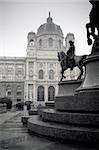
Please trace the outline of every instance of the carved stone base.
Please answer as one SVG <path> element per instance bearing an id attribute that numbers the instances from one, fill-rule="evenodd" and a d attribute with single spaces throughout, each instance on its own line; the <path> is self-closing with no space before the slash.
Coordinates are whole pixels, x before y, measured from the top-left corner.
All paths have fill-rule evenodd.
<path id="1" fill-rule="evenodd" d="M 79 100 L 80 102 L 79 108 L 80 107 L 82 108 L 80 109 L 86 111 L 99 112 L 99 55 L 91 55 L 86 59 L 85 63 L 86 67 L 86 73 L 85 78 L 83 82 L 79 88 L 75 90 L 77 91 L 76 92 L 75 96 L 78 102 Z"/>
<path id="2" fill-rule="evenodd" d="M 82 81 L 80 80 L 71 80 L 69 81 L 60 82 L 59 85 L 59 90 L 58 94 L 55 98 L 55 106 L 56 110 L 65 111 L 69 110 L 73 110 L 74 108 L 74 94 L 75 90 L 79 87 Z"/>

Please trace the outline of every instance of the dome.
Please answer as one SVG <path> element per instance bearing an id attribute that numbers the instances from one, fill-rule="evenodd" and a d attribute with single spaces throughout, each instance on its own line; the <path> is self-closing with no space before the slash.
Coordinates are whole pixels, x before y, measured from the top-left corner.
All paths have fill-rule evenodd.
<path id="1" fill-rule="evenodd" d="M 63 33 L 60 27 L 60 26 L 57 25 L 53 23 L 53 21 L 51 17 L 50 16 L 50 11 L 49 13 L 49 17 L 47 19 L 47 23 L 43 24 L 38 28 L 37 32 L 37 36 L 38 36 L 46 34 L 57 34 L 63 37 Z"/>

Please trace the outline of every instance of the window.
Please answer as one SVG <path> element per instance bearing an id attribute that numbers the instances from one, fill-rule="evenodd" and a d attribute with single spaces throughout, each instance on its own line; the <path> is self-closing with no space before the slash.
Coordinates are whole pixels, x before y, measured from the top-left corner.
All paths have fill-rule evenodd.
<path id="1" fill-rule="evenodd" d="M 34 46 L 34 40 L 32 38 L 30 41 L 30 46 Z"/>
<path id="2" fill-rule="evenodd" d="M 17 90 L 21 90 L 21 86 L 19 84 L 17 87 Z"/>
<path id="3" fill-rule="evenodd" d="M 55 93 L 55 88 L 52 86 L 51 85 L 48 89 L 48 101 L 54 101 Z"/>
<path id="4" fill-rule="evenodd" d="M 40 39 L 39 42 L 39 46 L 41 49 L 42 45 L 42 39 Z"/>
<path id="5" fill-rule="evenodd" d="M 24 72 L 23 68 L 19 68 L 19 66 L 16 71 L 16 75 L 17 79 L 20 79 L 18 80 L 23 79 L 24 73 Z"/>
<path id="6" fill-rule="evenodd" d="M 44 79 L 44 74 L 43 70 L 40 70 L 39 73 L 39 79 Z"/>
<path id="7" fill-rule="evenodd" d="M 17 93 L 16 91 L 17 96 L 21 96 L 22 94 L 22 89 L 21 85 L 18 85 L 17 88 Z"/>
<path id="8" fill-rule="evenodd" d="M 11 91 L 8 91 L 8 96 L 12 95 L 11 94 Z"/>
<path id="9" fill-rule="evenodd" d="M 55 71 L 51 70 L 49 72 L 49 79 L 53 80 L 54 78 L 54 72 Z"/>
<path id="10" fill-rule="evenodd" d="M 11 86 L 9 84 L 7 87 L 7 95 L 10 96 L 11 96 Z"/>
<path id="11" fill-rule="evenodd" d="M 7 72 L 8 74 L 12 74 L 12 70 L 13 72 L 12 68 L 8 68 Z"/>
<path id="12" fill-rule="evenodd" d="M 37 90 L 37 101 L 44 101 L 44 87 L 43 86 L 39 86 Z"/>
<path id="13" fill-rule="evenodd" d="M 17 95 L 19 96 L 23 93 L 21 91 L 17 91 Z"/>
<path id="14" fill-rule="evenodd" d="M 51 38 L 49 38 L 49 47 L 53 47 L 53 39 Z"/>

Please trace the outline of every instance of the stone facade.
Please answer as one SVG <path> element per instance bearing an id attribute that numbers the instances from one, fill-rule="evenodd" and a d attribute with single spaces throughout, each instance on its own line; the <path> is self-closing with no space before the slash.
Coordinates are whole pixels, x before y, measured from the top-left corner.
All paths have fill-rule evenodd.
<path id="1" fill-rule="evenodd" d="M 65 47 L 63 43 L 64 41 L 63 33 L 59 25 L 54 24 L 49 12 L 49 16 L 47 19 L 47 23 L 43 24 L 38 28 L 37 33 L 31 32 L 28 33 L 27 40 L 27 47 L 26 51 L 27 53 L 25 58 L 11 57 L 1 57 L 0 60 L 0 97 L 2 97 L 6 96 L 10 97 L 13 101 L 14 102 L 22 100 L 31 100 L 36 105 L 40 104 L 38 103 L 43 103 L 54 100 L 54 96 L 57 95 L 58 91 L 58 83 L 60 79 L 60 73 L 61 69 L 58 60 L 57 56 L 57 52 L 63 50 L 66 52 L 69 46 L 68 43 L 68 39 L 75 41 L 74 34 L 70 33 L 68 33 L 65 39 Z M 76 79 L 77 77 L 77 73 L 80 72 L 76 69 L 71 75 L 70 70 L 66 71 L 66 75 L 67 79 Z"/>
<path id="2" fill-rule="evenodd" d="M 24 89 L 25 73 L 25 58 L 11 57 L 12 58 L 8 57 L 0 57 L 0 97 L 7 97 L 11 98 L 13 102 L 20 101 L 20 100 L 24 100 Z"/>

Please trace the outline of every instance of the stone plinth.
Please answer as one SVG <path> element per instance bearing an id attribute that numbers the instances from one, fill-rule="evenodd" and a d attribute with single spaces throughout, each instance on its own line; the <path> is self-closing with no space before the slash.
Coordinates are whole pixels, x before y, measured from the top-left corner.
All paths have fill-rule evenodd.
<path id="1" fill-rule="evenodd" d="M 14 104 L 12 104 L 12 108 L 11 111 L 14 112 L 18 110 L 16 107 L 16 103 Z"/>
<path id="2" fill-rule="evenodd" d="M 83 82 L 79 88 L 75 90 L 77 91 L 76 92 L 75 96 L 78 102 L 80 99 L 79 107 L 81 107 L 81 110 L 86 111 L 95 112 L 99 113 L 99 55 L 95 54 L 97 55 L 93 54 L 95 55 L 90 55 L 86 60 L 85 62 L 86 72 L 85 78 Z"/>
<path id="3" fill-rule="evenodd" d="M 59 83 L 59 89 L 58 94 L 55 98 L 55 108 L 58 110 L 63 111 L 67 110 L 71 110 L 75 107 L 72 105 L 74 102 L 74 93 L 76 89 L 80 86 L 82 81 L 80 80 L 70 80 L 68 81 L 63 81 Z"/>
<path id="4" fill-rule="evenodd" d="M 0 113 L 4 113 L 7 112 L 7 104 L 0 104 Z"/>
<path id="5" fill-rule="evenodd" d="M 45 102 L 46 109 L 47 108 L 54 108 L 55 106 L 55 102 L 53 101 L 48 101 L 50 102 Z"/>
<path id="6" fill-rule="evenodd" d="M 29 110 L 28 113 L 30 115 L 37 115 L 38 114 L 38 110 L 36 109 L 32 109 L 34 110 Z"/>

